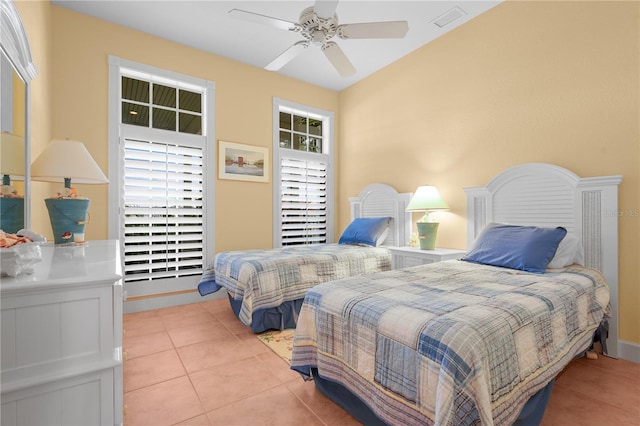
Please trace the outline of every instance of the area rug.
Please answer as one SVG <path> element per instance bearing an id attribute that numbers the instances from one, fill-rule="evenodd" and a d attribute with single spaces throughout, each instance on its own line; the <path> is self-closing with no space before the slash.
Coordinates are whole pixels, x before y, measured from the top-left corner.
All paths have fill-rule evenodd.
<path id="1" fill-rule="evenodd" d="M 264 332 L 257 335 L 258 339 L 289 364 L 291 359 L 292 348 L 295 329 L 285 329 L 283 330 L 273 330 Z"/>

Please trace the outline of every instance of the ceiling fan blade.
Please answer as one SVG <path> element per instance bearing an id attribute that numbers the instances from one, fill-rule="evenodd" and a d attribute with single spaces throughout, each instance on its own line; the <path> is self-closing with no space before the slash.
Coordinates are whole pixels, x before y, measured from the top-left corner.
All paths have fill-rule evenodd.
<path id="1" fill-rule="evenodd" d="M 277 18 L 237 9 L 231 9 L 228 13 L 230 16 L 236 19 L 267 25 L 280 29 L 291 31 L 299 31 L 299 24 Z"/>
<path id="2" fill-rule="evenodd" d="M 342 77 L 346 77 L 354 75 L 356 71 L 355 67 L 351 63 L 342 50 L 336 43 L 332 42 L 327 42 L 322 46 L 322 50 L 326 56 Z"/>
<path id="3" fill-rule="evenodd" d="M 303 51 L 309 46 L 309 42 L 305 41 L 299 41 L 290 47 L 282 53 L 264 68 L 270 71 L 275 71 L 280 69 Z"/>
<path id="4" fill-rule="evenodd" d="M 404 38 L 409 29 L 407 21 L 389 21 L 387 22 L 377 22 L 361 23 L 338 25 L 337 35 L 341 38 L 346 39 L 358 39 L 381 38 Z"/>
<path id="5" fill-rule="evenodd" d="M 338 0 L 316 0 L 314 7 L 314 12 L 320 17 L 326 19 L 333 17 L 338 4 Z"/>

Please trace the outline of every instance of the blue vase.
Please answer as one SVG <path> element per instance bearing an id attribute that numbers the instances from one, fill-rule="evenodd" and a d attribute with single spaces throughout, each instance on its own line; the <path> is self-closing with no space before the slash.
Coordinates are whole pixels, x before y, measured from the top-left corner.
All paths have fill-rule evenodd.
<path id="1" fill-rule="evenodd" d="M 24 228 L 24 198 L 16 198 L 0 197 L 0 229 L 7 233 L 15 234 L 20 230 Z"/>
<path id="2" fill-rule="evenodd" d="M 83 234 L 87 220 L 87 216 L 90 200 L 86 199 L 45 199 L 45 203 L 49 212 L 54 238 L 55 244 L 64 244 L 74 242 L 74 234 Z"/>

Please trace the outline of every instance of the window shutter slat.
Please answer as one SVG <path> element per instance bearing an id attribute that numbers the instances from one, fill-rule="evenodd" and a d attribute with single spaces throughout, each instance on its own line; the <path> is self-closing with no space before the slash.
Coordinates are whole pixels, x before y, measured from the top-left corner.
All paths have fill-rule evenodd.
<path id="1" fill-rule="evenodd" d="M 327 164 L 323 162 L 294 159 L 295 158 L 281 158 L 281 204 L 282 246 L 304 244 L 327 243 L 327 205 L 324 201 L 327 196 Z"/>
<path id="2" fill-rule="evenodd" d="M 125 139 L 124 144 L 124 230 L 125 278 L 127 282 L 181 277 L 202 274 L 204 244 L 202 238 L 203 228 L 203 149 L 198 147 Z"/>

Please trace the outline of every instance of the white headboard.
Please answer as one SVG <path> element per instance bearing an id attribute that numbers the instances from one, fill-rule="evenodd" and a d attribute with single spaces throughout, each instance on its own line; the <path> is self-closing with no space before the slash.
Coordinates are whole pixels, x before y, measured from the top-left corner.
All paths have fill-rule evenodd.
<path id="1" fill-rule="evenodd" d="M 392 246 L 406 246 L 407 244 L 411 229 L 411 212 L 406 212 L 406 208 L 411 198 L 412 193 L 399 193 L 392 187 L 387 184 L 376 183 L 366 186 L 357 197 L 349 197 L 351 208 L 351 220 L 358 217 L 391 217 L 392 219 L 387 237 L 383 245 Z"/>
<path id="2" fill-rule="evenodd" d="M 544 163 L 528 163 L 507 169 L 496 176 L 484 187 L 464 188 L 467 198 L 467 243 L 469 248 L 486 223 L 494 222 L 518 225 L 552 226 L 562 226 L 581 239 L 585 252 L 585 266 L 600 270 L 610 287 L 612 311 L 612 317 L 609 321 L 608 355 L 614 357 L 618 354 L 618 188 L 623 176 L 613 176 L 582 178 L 562 167 Z"/>

